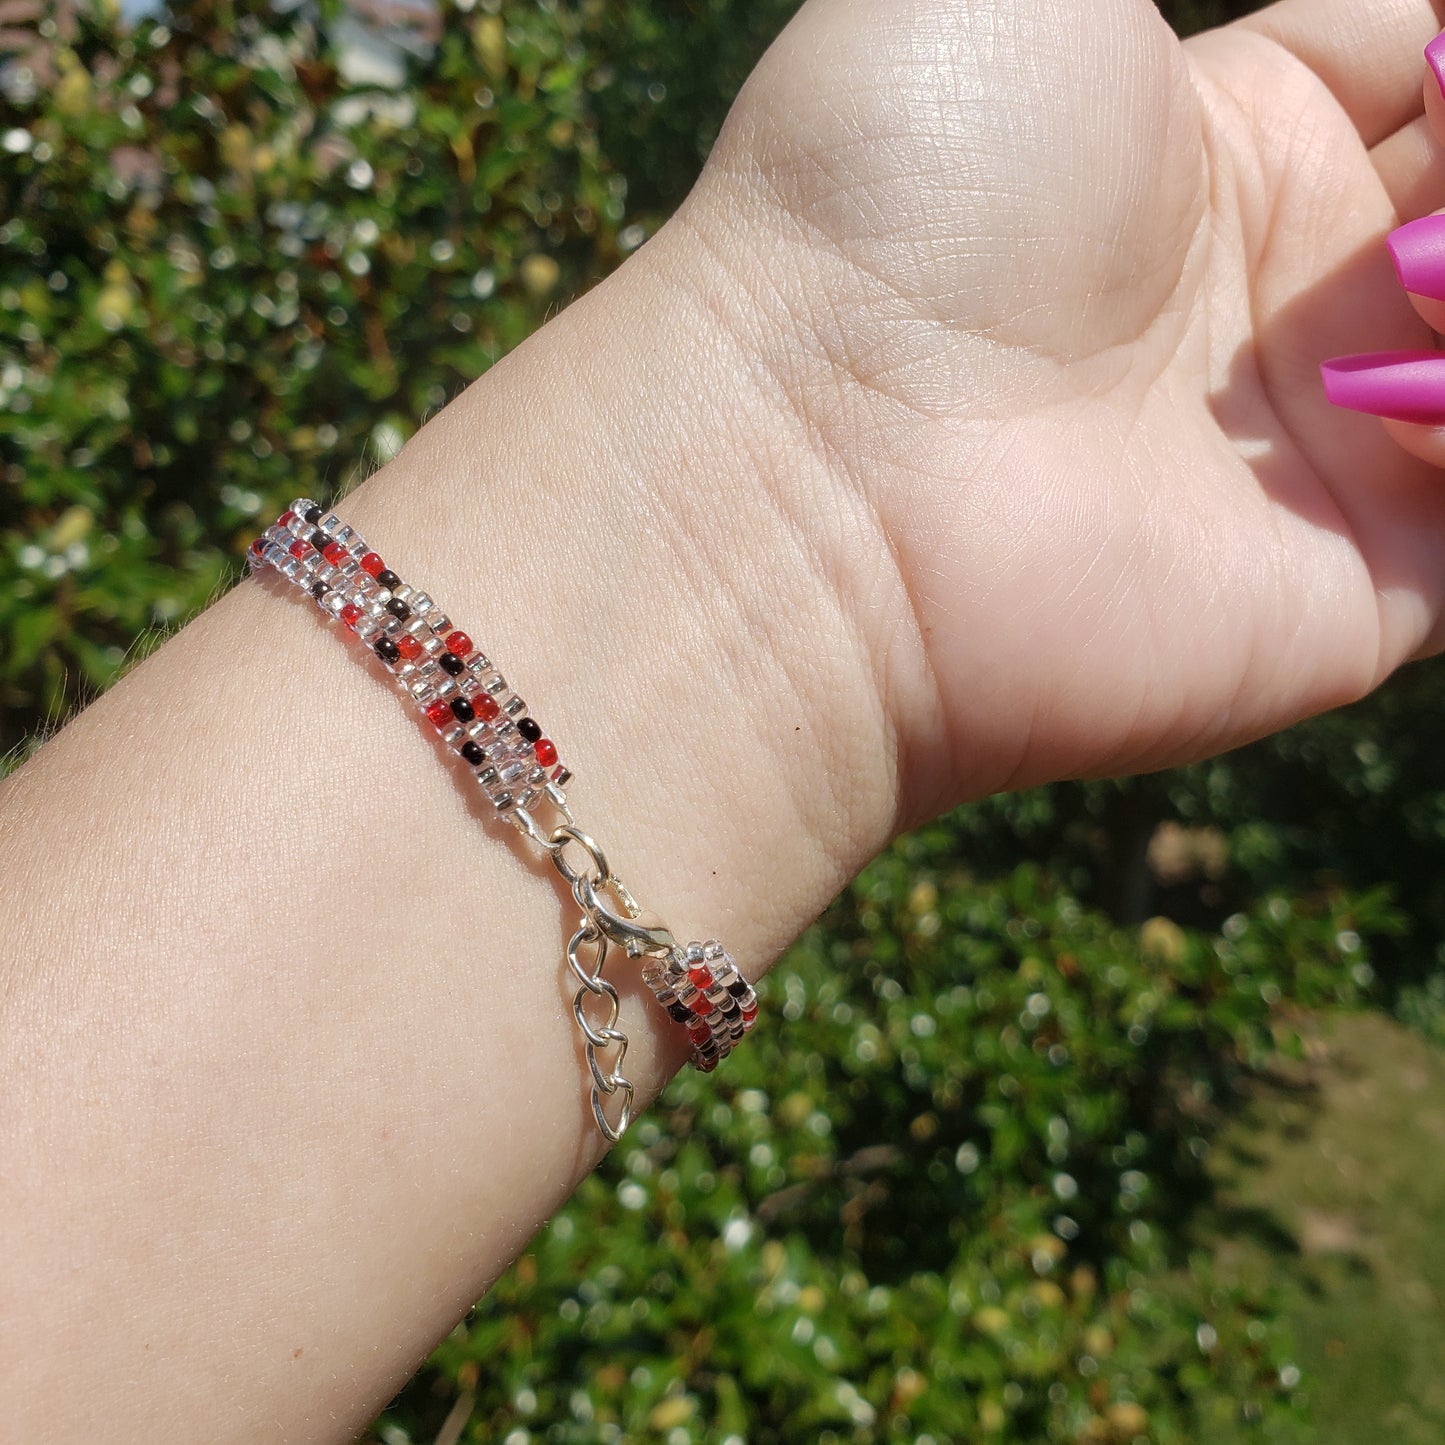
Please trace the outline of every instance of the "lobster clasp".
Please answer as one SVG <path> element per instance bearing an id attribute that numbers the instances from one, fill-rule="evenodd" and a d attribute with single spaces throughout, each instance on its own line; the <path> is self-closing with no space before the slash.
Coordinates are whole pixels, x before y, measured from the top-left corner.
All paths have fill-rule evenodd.
<path id="1" fill-rule="evenodd" d="M 578 902 L 592 922 L 609 941 L 620 947 L 631 957 L 669 957 L 678 949 L 676 939 L 657 915 L 643 912 L 620 880 L 610 876 L 602 888 L 617 903 L 615 908 L 604 899 L 594 881 L 584 876 L 578 878 L 573 890 Z"/>

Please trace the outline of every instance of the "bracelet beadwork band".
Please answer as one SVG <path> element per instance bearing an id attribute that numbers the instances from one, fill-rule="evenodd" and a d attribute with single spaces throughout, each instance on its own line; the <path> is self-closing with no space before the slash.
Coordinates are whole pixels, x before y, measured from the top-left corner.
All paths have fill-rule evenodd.
<path id="1" fill-rule="evenodd" d="M 629 1040 L 618 1026 L 621 998 L 603 972 L 613 947 L 642 961 L 642 977 L 670 1018 L 687 1029 L 693 1066 L 712 1071 L 753 1026 L 758 1008 L 756 994 L 718 942 L 680 944 L 655 915 L 644 915 L 594 839 L 577 826 L 563 789 L 573 776 L 524 704 L 492 662 L 429 596 L 403 581 L 353 528 L 309 499 L 299 499 L 249 547 L 248 564 L 253 571 L 270 568 L 312 597 L 325 615 L 358 636 L 461 760 L 501 817 L 540 847 L 569 887 L 583 915 L 566 948 L 566 961 L 579 985 L 572 1005 L 590 1075 L 592 1111 L 599 1129 L 610 1142 L 618 1141 L 631 1119 L 634 1087 L 621 1071 Z M 537 818 L 549 809 L 560 820 L 548 831 Z M 601 1020 L 592 1011 L 603 1000 Z M 614 1098 L 616 1118 L 607 1117 Z"/>

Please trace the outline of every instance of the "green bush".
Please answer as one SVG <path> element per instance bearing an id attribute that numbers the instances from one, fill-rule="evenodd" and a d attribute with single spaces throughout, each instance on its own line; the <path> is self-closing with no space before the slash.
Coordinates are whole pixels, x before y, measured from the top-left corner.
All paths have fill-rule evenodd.
<path id="1" fill-rule="evenodd" d="M 765 1000 L 778 1021 L 711 1078 L 681 1077 L 380 1422 L 381 1438 L 430 1440 L 459 1392 L 475 1395 L 469 1440 L 584 1441 L 657 1438 L 776 1445 L 805 1441 L 1157 1442 L 1305 1438 L 1286 1341 L 1274 1323 L 1272 1299 L 1216 1286 L 1206 1254 L 1190 1251 L 1188 1225 L 1208 1187 L 1203 1162 L 1241 1084 L 1275 1050 L 1292 1047 L 1295 1009 L 1354 1000 L 1364 979 L 1362 938 L 1394 926 L 1380 898 L 1267 899 L 1211 937 L 1161 919 L 1129 932 L 1084 909 L 1030 866 L 987 884 L 959 870 L 959 831 L 946 821 L 901 840 L 855 882 L 767 979 Z"/>

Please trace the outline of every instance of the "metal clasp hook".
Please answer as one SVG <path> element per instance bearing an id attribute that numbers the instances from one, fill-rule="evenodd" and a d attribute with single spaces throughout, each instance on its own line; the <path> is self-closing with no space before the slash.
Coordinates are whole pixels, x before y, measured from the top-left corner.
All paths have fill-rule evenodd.
<path id="1" fill-rule="evenodd" d="M 603 886 L 616 900 L 623 912 L 619 913 L 602 898 L 595 883 L 583 875 L 573 885 L 574 896 L 589 918 L 608 940 L 620 947 L 633 959 L 641 956 L 670 957 L 678 947 L 675 937 L 656 914 L 644 914 L 621 881 L 609 875 Z"/>

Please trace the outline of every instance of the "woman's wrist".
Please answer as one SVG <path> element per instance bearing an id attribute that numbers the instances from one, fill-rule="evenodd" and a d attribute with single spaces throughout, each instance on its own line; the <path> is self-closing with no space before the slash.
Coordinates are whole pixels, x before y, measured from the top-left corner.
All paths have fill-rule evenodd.
<path id="1" fill-rule="evenodd" d="M 720 271 L 690 226 L 669 226 L 605 284 L 577 302 L 431 422 L 394 461 L 344 503 L 373 533 L 394 535 L 406 562 L 468 619 L 545 714 L 579 779 L 573 790 L 627 878 L 629 848 L 659 871 L 660 900 L 695 898 L 699 926 L 720 929 L 749 954 L 772 956 L 890 836 L 897 825 L 899 727 L 883 694 L 877 604 L 859 581 L 888 552 L 812 445 L 806 426 L 730 321 L 748 302 L 736 273 Z M 781 898 L 778 881 L 802 863 L 807 894 Z"/>

